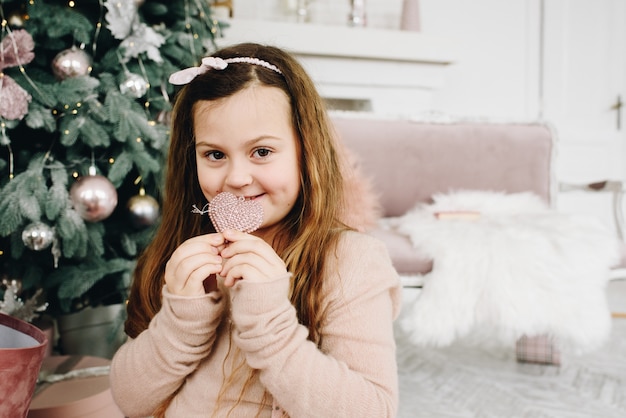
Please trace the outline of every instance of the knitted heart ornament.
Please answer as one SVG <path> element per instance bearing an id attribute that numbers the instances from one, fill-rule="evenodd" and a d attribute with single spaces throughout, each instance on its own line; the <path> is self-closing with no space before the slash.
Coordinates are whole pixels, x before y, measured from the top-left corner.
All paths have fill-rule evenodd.
<path id="1" fill-rule="evenodd" d="M 227 229 L 231 229 L 240 231 L 250 233 L 256 230 L 261 226 L 263 219 L 263 209 L 261 204 L 255 200 L 247 200 L 243 197 L 238 197 L 231 193 L 227 192 L 222 192 L 213 198 L 209 204 L 208 209 L 208 214 L 217 232 L 221 232 Z"/>

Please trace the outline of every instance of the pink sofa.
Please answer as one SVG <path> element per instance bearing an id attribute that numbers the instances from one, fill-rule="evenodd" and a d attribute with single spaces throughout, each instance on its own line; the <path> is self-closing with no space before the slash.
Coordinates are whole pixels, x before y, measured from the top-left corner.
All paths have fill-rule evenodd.
<path id="1" fill-rule="evenodd" d="M 333 115 L 333 122 L 338 135 L 355 157 L 363 174 L 369 178 L 381 204 L 383 218 L 400 216 L 420 203 L 429 203 L 433 194 L 451 192 L 457 190 L 485 190 L 512 193 L 532 191 L 551 203 L 554 191 L 552 163 L 553 147 L 553 133 L 546 125 L 540 124 L 468 122 L 442 123 L 415 122 L 409 120 L 376 118 L 359 116 Z M 432 260 L 415 250 L 407 237 L 381 228 L 374 228 L 369 232 L 386 242 L 397 271 L 403 275 L 425 274 L 432 269 Z"/>

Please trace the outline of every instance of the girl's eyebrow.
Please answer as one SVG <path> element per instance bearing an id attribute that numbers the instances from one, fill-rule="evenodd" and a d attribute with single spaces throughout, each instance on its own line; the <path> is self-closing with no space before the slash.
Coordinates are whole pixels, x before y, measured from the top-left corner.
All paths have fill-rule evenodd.
<path id="1" fill-rule="evenodd" d="M 282 139 L 278 137 L 271 135 L 262 135 L 255 138 L 253 138 L 243 143 L 244 146 L 249 147 L 253 146 L 256 144 L 265 140 L 270 140 L 281 141 Z M 196 147 L 201 146 L 206 146 L 216 148 L 220 148 L 220 145 L 207 142 L 200 140 L 195 145 Z"/>
<path id="2" fill-rule="evenodd" d="M 261 142 L 265 140 L 273 140 L 280 141 L 281 139 L 282 138 L 271 135 L 262 135 L 260 136 L 252 139 L 245 142 L 244 145 L 249 146 L 255 145 L 256 143 Z"/>

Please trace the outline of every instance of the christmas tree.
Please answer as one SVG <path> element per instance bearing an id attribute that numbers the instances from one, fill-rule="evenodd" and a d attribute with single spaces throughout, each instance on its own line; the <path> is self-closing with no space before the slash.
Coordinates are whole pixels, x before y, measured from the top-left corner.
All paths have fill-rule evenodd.
<path id="1" fill-rule="evenodd" d="M 168 144 L 168 121 L 173 87 L 167 81 L 170 74 L 182 68 L 198 65 L 200 59 L 215 49 L 214 38 L 220 35 L 221 24 L 212 17 L 208 0 L 30 0 L 0 1 L 2 24 L 0 59 L 0 276 L 5 284 L 19 282 L 22 297 L 41 293 L 52 316 L 86 307 L 124 301 L 137 255 L 149 241 L 158 222 L 161 176 Z"/>

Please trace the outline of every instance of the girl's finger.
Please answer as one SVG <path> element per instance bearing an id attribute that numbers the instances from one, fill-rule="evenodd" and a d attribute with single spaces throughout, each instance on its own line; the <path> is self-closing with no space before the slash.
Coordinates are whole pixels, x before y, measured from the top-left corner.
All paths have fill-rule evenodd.
<path id="1" fill-rule="evenodd" d="M 192 294 L 202 294 L 202 281 L 212 274 L 220 272 L 222 267 L 222 258 L 214 247 L 208 245 L 202 242 L 194 242 L 190 243 L 186 242 L 177 249 L 166 265 L 165 272 L 165 281 L 169 291 L 175 294 L 187 295 Z"/>
<path id="2" fill-rule="evenodd" d="M 227 287 L 231 287 L 235 285 L 240 279 L 246 278 L 246 280 L 255 281 L 249 278 L 257 277 L 261 277 L 261 273 L 254 267 L 248 264 L 241 263 L 234 266 L 229 270 L 227 274 L 221 273 L 224 278 L 224 285 Z"/>
<path id="3" fill-rule="evenodd" d="M 218 273 L 221 269 L 221 265 L 217 264 L 205 264 L 192 272 L 182 286 L 177 289 L 176 294 L 181 295 L 200 295 L 205 294 L 205 286 L 204 282 L 212 275 Z"/>
<path id="4" fill-rule="evenodd" d="M 261 239 L 256 237 L 253 237 L 247 234 L 249 238 L 247 239 L 241 239 L 232 242 L 220 252 L 223 258 L 231 258 L 239 254 L 250 253 L 254 253 L 258 255 L 269 263 L 274 264 L 284 264 L 282 260 L 271 246 Z"/>

